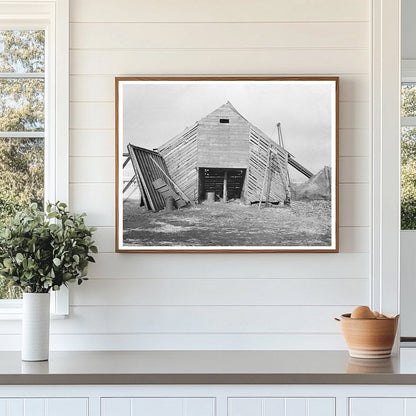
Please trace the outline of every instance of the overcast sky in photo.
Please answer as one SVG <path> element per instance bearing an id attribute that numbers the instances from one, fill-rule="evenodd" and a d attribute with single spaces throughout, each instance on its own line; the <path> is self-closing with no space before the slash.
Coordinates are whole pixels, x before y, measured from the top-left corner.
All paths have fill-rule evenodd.
<path id="1" fill-rule="evenodd" d="M 228 101 L 252 124 L 277 141 L 276 123 L 281 123 L 285 148 L 294 155 L 296 160 L 315 174 L 325 166 L 331 166 L 331 114 L 335 105 L 331 103 L 333 83 L 313 82 L 244 82 L 233 81 L 229 82 L 209 81 L 204 83 L 198 82 L 171 82 L 157 81 L 152 83 L 125 83 L 121 89 L 123 94 L 122 100 L 123 108 L 121 120 L 123 148 L 129 143 L 146 148 L 152 149 L 160 146 Z M 305 180 L 305 177 L 296 175 L 295 180 Z"/>

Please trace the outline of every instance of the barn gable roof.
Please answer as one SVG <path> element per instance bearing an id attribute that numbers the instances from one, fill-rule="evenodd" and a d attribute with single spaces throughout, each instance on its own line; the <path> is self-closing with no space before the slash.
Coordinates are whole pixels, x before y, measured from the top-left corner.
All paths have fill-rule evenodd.
<path id="1" fill-rule="evenodd" d="M 246 118 L 234 107 L 230 101 L 228 101 L 197 121 L 192 125 L 186 128 L 181 132 L 166 142 L 162 145 L 158 147 L 158 151 L 160 152 L 173 146 L 185 136 L 193 129 L 199 125 L 204 119 L 208 118 L 215 113 L 221 113 L 222 110 L 232 111 L 233 112 L 246 122 L 247 122 L 251 129 L 274 147 L 277 148 L 286 153 L 290 153 L 276 142 L 267 134 L 265 133 L 259 128 L 253 124 Z"/>
<path id="2" fill-rule="evenodd" d="M 205 119 L 210 117 L 211 116 L 216 113 L 221 113 L 222 111 L 226 111 L 226 112 L 230 110 L 233 112 L 248 123 L 251 124 L 241 113 L 237 111 L 235 107 L 232 105 L 230 101 L 227 101 L 227 102 L 214 110 L 199 120 L 198 123 Z"/>
<path id="3" fill-rule="evenodd" d="M 206 116 L 207 117 L 214 113 L 219 112 L 223 109 L 230 109 L 243 119 L 249 124 L 250 128 L 273 146 L 287 153 L 289 153 L 289 152 L 272 139 L 270 136 L 265 133 L 259 128 L 246 119 L 232 104 L 229 100 L 227 102 Z"/>

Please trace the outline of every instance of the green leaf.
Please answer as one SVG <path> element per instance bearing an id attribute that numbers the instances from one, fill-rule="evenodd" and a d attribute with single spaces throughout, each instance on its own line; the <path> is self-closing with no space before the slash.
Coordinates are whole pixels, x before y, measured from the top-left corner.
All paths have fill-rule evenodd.
<path id="1" fill-rule="evenodd" d="M 55 258 L 54 257 L 53 262 L 55 265 L 55 266 L 59 267 L 61 264 L 61 260 L 59 258 Z"/>

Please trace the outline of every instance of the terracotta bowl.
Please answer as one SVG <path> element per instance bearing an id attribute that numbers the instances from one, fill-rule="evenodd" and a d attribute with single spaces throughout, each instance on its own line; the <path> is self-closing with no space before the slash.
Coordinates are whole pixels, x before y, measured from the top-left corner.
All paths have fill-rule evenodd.
<path id="1" fill-rule="evenodd" d="M 398 325 L 399 315 L 389 317 L 380 319 L 352 319 L 350 314 L 343 314 L 340 319 L 342 331 L 348 347 L 350 356 L 356 358 L 366 358 L 370 359 L 379 358 L 387 358 L 391 356 L 391 352 L 394 342 Z"/>

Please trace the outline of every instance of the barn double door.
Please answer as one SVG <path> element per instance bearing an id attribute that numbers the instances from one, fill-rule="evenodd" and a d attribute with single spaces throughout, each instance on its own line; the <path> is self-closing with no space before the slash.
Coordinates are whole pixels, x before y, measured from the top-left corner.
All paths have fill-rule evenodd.
<path id="1" fill-rule="evenodd" d="M 220 200 L 224 202 L 234 199 L 239 199 L 242 193 L 246 171 L 246 169 L 230 169 L 208 168 L 199 168 L 199 198 L 201 201 L 205 200 L 208 192 L 213 192 L 215 196 L 215 200 Z"/>

